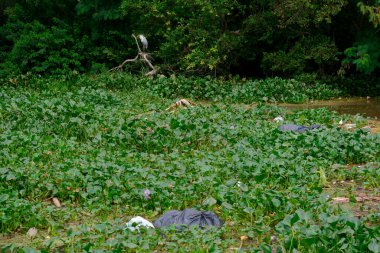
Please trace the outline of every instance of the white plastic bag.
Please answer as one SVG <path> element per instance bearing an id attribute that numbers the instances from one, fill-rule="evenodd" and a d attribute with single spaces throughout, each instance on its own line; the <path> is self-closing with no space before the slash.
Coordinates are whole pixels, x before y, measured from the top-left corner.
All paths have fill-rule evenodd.
<path id="1" fill-rule="evenodd" d="M 139 230 L 139 226 L 140 227 L 155 228 L 153 224 L 147 220 L 139 216 L 137 216 L 133 218 L 128 222 L 126 224 L 126 229 L 128 229 L 132 231 Z"/>
<path id="2" fill-rule="evenodd" d="M 282 116 L 278 116 L 272 120 L 275 122 L 284 122 L 284 118 Z"/>

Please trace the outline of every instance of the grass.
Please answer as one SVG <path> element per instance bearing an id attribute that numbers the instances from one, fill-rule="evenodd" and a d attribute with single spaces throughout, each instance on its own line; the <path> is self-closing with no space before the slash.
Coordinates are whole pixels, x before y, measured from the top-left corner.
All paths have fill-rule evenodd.
<path id="1" fill-rule="evenodd" d="M 358 218 L 352 210 L 336 206 L 331 199 L 341 196 L 341 191 L 331 191 L 333 181 L 355 180 L 350 200 L 358 187 L 376 194 L 380 180 L 380 134 L 369 134 L 366 130 L 345 131 L 337 126 L 341 116 L 325 109 L 305 110 L 292 113 L 275 106 L 261 104 L 262 100 L 287 102 L 315 99 L 315 86 L 308 89 L 298 86 L 292 92 L 300 96 L 283 96 L 287 81 L 278 79 L 259 82 L 227 84 L 235 92 L 243 86 L 260 90 L 271 95 L 264 99 L 254 92 L 230 96 L 221 89 L 219 103 L 203 104 L 187 109 L 182 108 L 169 112 L 164 110 L 175 101 L 173 97 L 190 94 L 190 98 L 207 99 L 218 95 L 206 95 L 207 90 L 220 90 L 207 79 L 197 81 L 204 92 L 195 93 L 188 87 L 195 80 L 179 79 L 142 80 L 126 75 L 91 77 L 82 76 L 66 79 L 19 78 L 3 85 L 0 94 L 0 231 L 4 236 L 0 238 L 5 252 L 33 252 L 33 248 L 45 252 L 59 251 L 74 252 L 134 251 L 143 252 L 223 252 L 227 251 L 302 252 L 376 252 L 379 246 L 378 208 L 372 209 Z M 190 229 L 180 233 L 173 231 L 143 230 L 140 234 L 123 229 L 124 225 L 132 216 L 139 215 L 153 221 L 167 210 L 191 208 L 215 211 L 226 222 L 222 229 Z M 322 128 L 301 134 L 280 132 L 272 118 L 283 114 L 287 123 L 320 124 Z M 40 231 L 33 241 L 24 235 L 30 227 L 37 227 Z M 361 169 L 344 169 L 339 167 L 345 164 L 371 164 Z M 234 105 L 233 102 L 258 102 L 257 107 Z M 50 202 L 53 197 L 58 198 L 64 207 L 58 209 Z M 149 189 L 152 194 L 149 200 L 144 199 L 144 189 Z M 350 119 L 360 125 L 366 119 L 355 117 Z M 321 86 L 329 94 L 339 94 L 325 86 Z M 265 92 L 268 87 L 276 87 L 270 92 Z"/>

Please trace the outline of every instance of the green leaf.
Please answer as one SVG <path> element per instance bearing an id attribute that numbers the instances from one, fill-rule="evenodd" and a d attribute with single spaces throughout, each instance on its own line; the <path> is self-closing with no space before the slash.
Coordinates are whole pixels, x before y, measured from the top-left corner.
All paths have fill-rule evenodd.
<path id="1" fill-rule="evenodd" d="M 372 239 L 370 245 L 369 243 L 368 248 L 371 252 L 376 253 L 380 253 L 380 244 L 378 240 L 374 239 Z"/>
<path id="2" fill-rule="evenodd" d="M 228 210 L 232 210 L 233 208 L 234 207 L 230 204 L 226 202 L 223 202 L 222 205 L 222 207 L 226 208 Z"/>
<path id="3" fill-rule="evenodd" d="M 273 204 L 275 207 L 279 207 L 281 205 L 281 201 L 280 200 L 276 198 L 272 198 L 272 200 L 271 200 Z"/>
<path id="4" fill-rule="evenodd" d="M 123 243 L 125 247 L 126 246 L 127 248 L 134 249 L 138 247 L 138 245 L 133 243 L 128 242 L 124 242 L 126 243 Z"/>
<path id="5" fill-rule="evenodd" d="M 0 202 L 3 202 L 7 200 L 8 198 L 9 200 L 9 195 L 7 194 L 3 194 L 1 195 L 0 196 Z"/>
<path id="6" fill-rule="evenodd" d="M 27 247 L 23 248 L 24 253 L 38 253 L 41 251 L 37 250 L 33 249 L 33 248 L 32 248 Z"/>
<path id="7" fill-rule="evenodd" d="M 249 189 L 247 185 L 243 183 L 240 183 L 239 185 L 240 189 L 244 192 L 247 192 Z"/>
<path id="8" fill-rule="evenodd" d="M 215 205 L 217 203 L 216 199 L 212 198 L 214 197 L 210 197 L 206 199 L 205 199 L 203 203 L 204 205 L 211 206 Z"/>

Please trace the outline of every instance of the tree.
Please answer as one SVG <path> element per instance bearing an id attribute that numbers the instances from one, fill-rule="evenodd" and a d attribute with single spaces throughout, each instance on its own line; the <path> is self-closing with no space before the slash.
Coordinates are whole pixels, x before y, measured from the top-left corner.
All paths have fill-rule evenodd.
<path id="1" fill-rule="evenodd" d="M 133 30 L 137 33 L 144 33 L 152 41 L 153 49 L 157 51 L 157 55 L 161 62 L 167 70 L 180 70 L 191 73 L 212 73 L 218 68 L 228 69 L 230 63 L 234 60 L 233 53 L 239 42 L 236 35 L 231 30 L 231 14 L 239 7 L 235 1 L 224 0 L 212 1 L 198 0 L 194 1 L 174 0 L 162 1 L 156 0 L 152 1 L 142 0 L 137 1 L 127 0 L 123 0 L 122 8 L 124 14 L 130 22 Z"/>
<path id="2" fill-rule="evenodd" d="M 340 71 L 341 75 L 345 73 L 349 70 L 351 65 L 356 66 L 356 70 L 363 73 L 368 74 L 374 73 L 378 69 L 380 68 L 380 37 L 378 33 L 380 29 L 377 29 L 380 24 L 380 0 L 374 0 L 365 2 L 361 1 L 357 2 L 357 6 L 362 14 L 362 19 L 367 16 L 369 22 L 364 22 L 364 26 L 358 30 L 356 36 L 356 40 L 353 45 L 345 50 L 345 58 L 342 62 L 342 67 Z"/>

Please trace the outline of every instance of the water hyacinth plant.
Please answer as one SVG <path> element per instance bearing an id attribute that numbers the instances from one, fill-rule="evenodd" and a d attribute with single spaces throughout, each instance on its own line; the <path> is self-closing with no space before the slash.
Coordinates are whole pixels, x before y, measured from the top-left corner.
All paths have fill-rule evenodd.
<path id="1" fill-rule="evenodd" d="M 379 233 L 379 212 L 377 199 L 380 179 L 380 136 L 361 129 L 346 130 L 338 126 L 342 116 L 324 109 L 305 110 L 294 112 L 272 105 L 262 104 L 263 98 L 260 94 L 269 93 L 268 100 L 301 101 L 315 97 L 315 86 L 307 90 L 291 81 L 294 95 L 283 93 L 286 81 L 275 80 L 263 88 L 254 81 L 246 84 L 246 93 L 240 92 L 232 82 L 219 90 L 212 85 L 203 87 L 209 79 L 197 79 L 192 91 L 188 88 L 193 79 L 139 79 L 125 74 L 93 77 L 78 76 L 72 79 L 22 79 L 17 86 L 3 81 L 0 93 L 0 241 L 4 252 L 58 252 L 218 252 L 239 251 L 264 252 L 377 252 Z M 138 232 L 123 229 L 132 216 L 141 216 L 152 222 L 168 210 L 182 210 L 186 208 L 214 211 L 225 223 L 224 227 L 206 229 L 190 228 L 180 233 L 170 228 L 165 231 L 141 228 Z M 197 102 L 193 107 L 179 107 L 169 111 L 165 110 L 183 94 L 196 98 L 201 93 L 200 99 L 217 98 L 222 102 Z M 303 133 L 281 132 L 277 127 L 287 123 L 309 125 L 318 124 L 324 127 Z M 39 232 L 31 241 L 25 234 L 34 226 Z M 361 126 L 363 118 L 343 116 L 354 123 Z M 255 106 L 231 103 L 240 99 L 244 102 L 259 102 Z M 335 203 L 334 198 L 348 198 L 348 203 Z M 59 198 L 60 208 L 53 204 L 52 198 Z M 283 115 L 284 122 L 272 121 L 279 115 Z M 262 90 L 284 85 L 268 92 Z M 208 96 L 207 91 L 218 92 Z"/>

